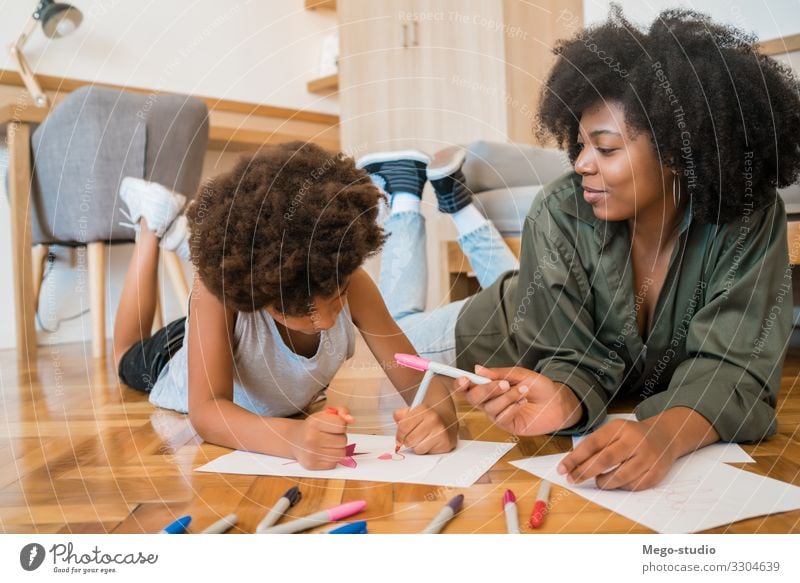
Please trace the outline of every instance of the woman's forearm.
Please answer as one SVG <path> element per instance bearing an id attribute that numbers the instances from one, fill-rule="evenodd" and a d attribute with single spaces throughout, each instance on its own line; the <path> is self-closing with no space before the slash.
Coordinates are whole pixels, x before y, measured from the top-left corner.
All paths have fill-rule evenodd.
<path id="1" fill-rule="evenodd" d="M 666 446 L 673 458 L 677 459 L 698 449 L 716 442 L 720 439 L 719 435 L 710 423 L 701 415 L 689 407 L 672 407 L 659 414 L 644 420 L 642 422 L 662 434 L 667 442 Z"/>

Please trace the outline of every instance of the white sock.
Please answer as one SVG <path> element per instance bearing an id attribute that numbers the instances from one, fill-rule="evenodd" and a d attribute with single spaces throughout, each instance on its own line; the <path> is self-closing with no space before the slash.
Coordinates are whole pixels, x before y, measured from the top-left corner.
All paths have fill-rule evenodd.
<path id="1" fill-rule="evenodd" d="M 419 197 L 409 193 L 399 192 L 392 195 L 391 210 L 392 213 L 407 212 L 414 212 L 419 213 L 420 211 L 421 201 Z"/>
<path id="2" fill-rule="evenodd" d="M 485 225 L 488 221 L 473 203 L 451 214 L 452 218 L 460 236 L 463 236 Z"/>

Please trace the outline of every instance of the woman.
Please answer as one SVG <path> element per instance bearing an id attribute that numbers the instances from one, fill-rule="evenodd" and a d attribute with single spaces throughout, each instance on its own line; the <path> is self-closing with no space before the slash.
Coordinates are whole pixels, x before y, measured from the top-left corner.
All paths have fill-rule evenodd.
<path id="1" fill-rule="evenodd" d="M 637 398 L 636 421 L 618 421 L 602 426 L 565 458 L 558 470 L 574 483 L 595 477 L 599 488 L 639 490 L 657 485 L 679 457 L 716 441 L 757 441 L 776 433 L 775 406 L 792 318 L 791 270 L 788 265 L 785 210 L 775 188 L 796 182 L 799 170 L 800 102 L 797 83 L 784 66 L 754 50 L 755 38 L 688 10 L 667 10 L 644 32 L 637 29 L 615 7 L 608 21 L 556 46 L 557 61 L 544 87 L 540 110 L 540 133 L 553 137 L 570 155 L 575 170 L 547 186 L 525 220 L 519 270 L 490 274 L 498 279 L 468 301 L 424 314 L 407 308 L 398 321 L 422 355 L 435 327 L 441 354 L 462 368 L 474 369 L 496 382 L 476 386 L 461 378 L 453 386 L 502 428 L 520 435 L 587 432 L 603 420 L 608 402 L 621 396 Z M 395 247 L 420 238 L 402 224 L 393 211 L 386 228 L 391 232 L 382 277 L 384 291 L 413 278 L 397 264 Z M 497 233 L 484 226 L 473 228 L 473 243 L 463 245 L 472 265 L 481 265 L 481 250 L 493 253 L 497 264 L 508 268 L 508 255 L 499 250 Z M 374 155 L 366 170 L 401 184 L 391 171 L 400 161 Z M 464 193 L 456 172 L 450 176 L 450 190 Z M 448 189 L 440 184 L 436 195 L 447 197 Z"/>

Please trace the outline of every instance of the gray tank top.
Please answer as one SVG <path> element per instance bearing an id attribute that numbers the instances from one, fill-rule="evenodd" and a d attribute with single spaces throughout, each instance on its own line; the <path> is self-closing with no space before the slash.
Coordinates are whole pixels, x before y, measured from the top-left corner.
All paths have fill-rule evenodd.
<path id="1" fill-rule="evenodd" d="M 237 313 L 234 331 L 234 403 L 259 415 L 274 417 L 284 417 L 297 414 L 318 398 L 344 362 L 353 356 L 355 345 L 355 335 L 349 306 L 346 302 L 331 329 L 321 331 L 319 344 L 316 354 L 309 358 L 296 354 L 283 341 L 272 317 L 264 310 Z M 150 402 L 156 406 L 184 413 L 188 412 L 188 317 L 185 343 L 161 372 L 150 394 Z"/>

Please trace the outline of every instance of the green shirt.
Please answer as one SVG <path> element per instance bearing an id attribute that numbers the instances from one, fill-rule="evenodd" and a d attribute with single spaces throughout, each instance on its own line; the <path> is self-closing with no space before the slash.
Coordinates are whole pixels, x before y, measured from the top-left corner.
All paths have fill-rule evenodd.
<path id="1" fill-rule="evenodd" d="M 724 441 L 755 441 L 776 433 L 775 407 L 792 321 L 793 304 L 784 204 L 776 192 L 775 202 L 760 210 L 744 209 L 738 221 L 721 225 L 700 224 L 686 210 L 645 345 L 638 331 L 628 222 L 609 222 L 596 218 L 590 205 L 583 200 L 580 175 L 570 173 L 549 184 L 530 209 L 523 230 L 520 270 L 505 273 L 495 284 L 470 298 L 461 309 L 456 327 L 457 366 L 470 370 L 476 362 L 488 366 L 524 366 L 570 387 L 583 402 L 584 418 L 568 433 L 587 431 L 604 419 L 607 405 L 615 396 L 638 397 L 637 418 L 644 419 L 675 406 L 689 407 L 706 417 Z"/>

